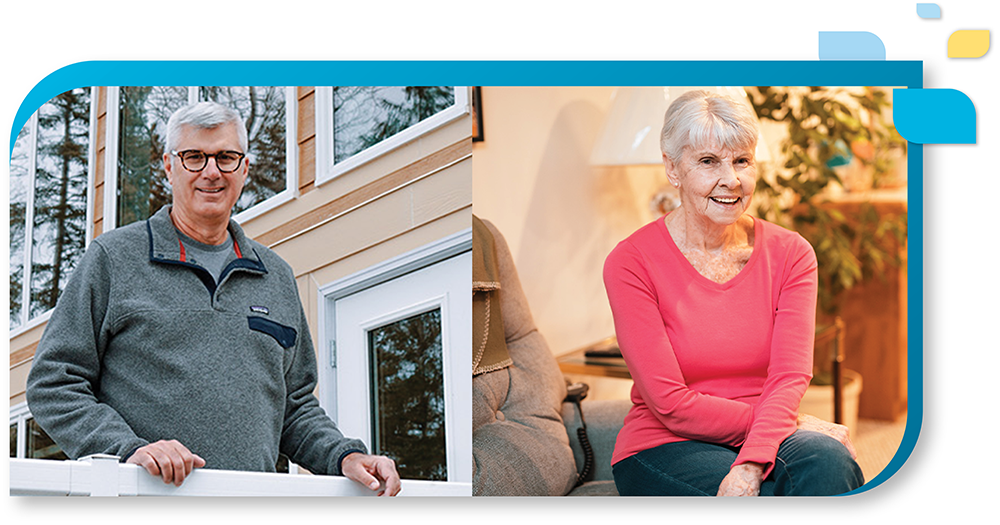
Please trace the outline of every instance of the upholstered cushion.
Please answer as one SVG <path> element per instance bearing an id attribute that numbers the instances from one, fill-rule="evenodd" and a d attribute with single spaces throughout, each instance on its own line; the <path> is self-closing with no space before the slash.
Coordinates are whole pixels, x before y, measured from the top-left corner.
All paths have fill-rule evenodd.
<path id="1" fill-rule="evenodd" d="M 594 455 L 594 463 L 587 482 L 576 488 L 568 496 L 618 496 L 613 480 L 611 458 L 617 436 L 623 425 L 624 417 L 631 406 L 631 401 L 626 399 L 617 400 L 583 400 L 582 408 L 587 426 L 587 437 Z M 578 469 L 582 469 L 586 461 L 577 431 L 582 425 L 577 406 L 572 403 L 563 403 L 562 416 L 571 444 Z"/>
<path id="2" fill-rule="evenodd" d="M 494 235 L 501 281 L 500 301 L 503 314 L 505 338 L 513 363 L 506 368 L 473 377 L 473 418 L 474 496 L 528 496 L 565 495 L 574 487 L 577 473 L 572 451 L 560 413 L 562 402 L 566 393 L 564 379 L 543 337 L 536 329 L 505 240 L 491 223 L 484 221 Z"/>

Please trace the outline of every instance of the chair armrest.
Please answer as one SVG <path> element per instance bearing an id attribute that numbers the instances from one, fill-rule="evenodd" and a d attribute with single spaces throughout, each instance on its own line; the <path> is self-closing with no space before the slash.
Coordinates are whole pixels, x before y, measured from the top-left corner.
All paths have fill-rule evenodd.
<path id="1" fill-rule="evenodd" d="M 582 404 L 583 416 L 587 426 L 587 435 L 594 454 L 593 474 L 588 480 L 613 480 L 611 468 L 611 459 L 618 432 L 622 427 L 625 416 L 632 405 L 631 400 L 584 400 Z M 578 472 L 584 467 L 584 454 L 577 435 L 577 429 L 582 426 L 579 413 L 575 404 L 566 402 L 562 406 L 561 415 L 568 434 Z"/>

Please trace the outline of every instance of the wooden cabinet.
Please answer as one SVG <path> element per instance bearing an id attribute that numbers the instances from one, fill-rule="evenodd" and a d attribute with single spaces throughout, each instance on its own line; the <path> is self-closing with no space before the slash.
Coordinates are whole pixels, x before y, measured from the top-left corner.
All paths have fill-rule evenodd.
<path id="1" fill-rule="evenodd" d="M 907 407 L 907 283 L 906 244 L 898 247 L 904 263 L 898 267 L 887 267 L 885 279 L 872 278 L 855 287 L 846 294 L 841 316 L 845 324 L 845 352 L 844 367 L 861 373 L 864 387 L 859 400 L 859 417 L 893 420 L 905 412 Z M 906 213 L 905 193 L 899 198 L 874 199 L 872 203 L 881 214 L 893 214 Z M 849 217 L 856 213 L 860 203 L 843 201 L 831 204 Z"/>

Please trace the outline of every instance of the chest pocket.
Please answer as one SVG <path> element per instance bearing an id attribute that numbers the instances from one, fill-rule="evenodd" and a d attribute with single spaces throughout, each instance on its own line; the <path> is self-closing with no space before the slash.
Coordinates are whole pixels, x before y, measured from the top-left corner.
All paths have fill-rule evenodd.
<path id="1" fill-rule="evenodd" d="M 248 324 L 250 329 L 264 333 L 275 339 L 283 348 L 288 349 L 295 345 L 297 334 L 295 329 L 262 317 L 248 316 Z"/>

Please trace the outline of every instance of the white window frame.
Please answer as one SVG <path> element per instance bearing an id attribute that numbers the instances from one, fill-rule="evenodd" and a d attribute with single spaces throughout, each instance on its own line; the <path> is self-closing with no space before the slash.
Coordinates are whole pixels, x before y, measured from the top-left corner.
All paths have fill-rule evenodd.
<path id="1" fill-rule="evenodd" d="M 13 338 L 47 322 L 51 314 L 52 308 L 31 319 L 30 315 L 31 273 L 33 238 L 35 179 L 37 165 L 38 113 L 37 108 L 24 126 L 30 126 L 30 156 L 28 164 L 28 172 L 30 179 L 26 197 L 25 224 L 25 238 L 23 264 L 22 307 L 19 326 L 9 330 L 9 338 Z M 98 90 L 94 87 L 90 87 L 90 109 L 88 139 L 87 172 L 87 186 L 85 190 L 86 214 L 85 236 L 84 243 L 87 248 L 93 236 L 92 188 L 95 176 L 97 113 L 97 100 Z"/>
<path id="2" fill-rule="evenodd" d="M 298 102 L 295 87 L 282 87 L 285 95 L 285 112 L 286 184 L 284 190 L 232 216 L 233 220 L 241 224 L 276 208 L 298 197 L 298 153 L 297 130 Z M 120 97 L 120 86 L 108 87 L 107 99 L 106 154 L 104 194 L 103 231 L 107 232 L 117 227 L 117 202 L 119 167 L 117 162 L 119 149 L 118 140 L 120 125 L 119 107 Z M 199 86 L 187 86 L 188 103 L 195 103 L 199 101 Z M 249 176 L 253 177 L 252 158 Z"/>
<path id="3" fill-rule="evenodd" d="M 469 113 L 470 109 L 469 86 L 454 86 L 454 104 L 394 135 L 339 162 L 334 163 L 333 102 L 333 87 L 317 86 L 315 90 L 316 164 L 316 173 L 315 186 L 320 186 L 432 131 Z"/>
<path id="4" fill-rule="evenodd" d="M 26 454 L 27 420 L 33 417 L 26 403 L 22 402 L 17 405 L 11 406 L 9 412 L 9 425 L 17 424 L 17 441 L 16 458 L 25 458 Z"/>
<path id="5" fill-rule="evenodd" d="M 447 260 L 472 251 L 472 228 L 451 235 L 338 280 L 320 287 L 318 295 L 318 362 L 319 400 L 321 405 L 334 420 L 338 422 L 336 352 L 336 304 L 338 300 Z M 471 392 L 471 344 L 470 340 L 464 349 L 467 353 L 469 370 L 445 369 L 446 410 L 447 448 L 451 450 L 449 459 L 460 456 L 471 461 L 471 399 L 467 399 L 469 407 L 456 407 L 448 399 L 448 392 Z M 449 480 L 438 483 L 471 483 L 471 468 L 466 472 L 449 468 Z M 411 306 L 408 310 L 416 314 L 433 308 L 438 298 L 429 298 L 419 304 Z M 448 334 L 448 323 L 442 310 L 442 329 L 444 334 Z M 364 413 L 370 412 L 367 398 Z M 464 394 L 452 399 L 460 400 L 467 398 Z M 471 310 L 471 284 L 470 280 L 469 305 Z M 464 350 L 460 345 L 452 351 Z"/>

